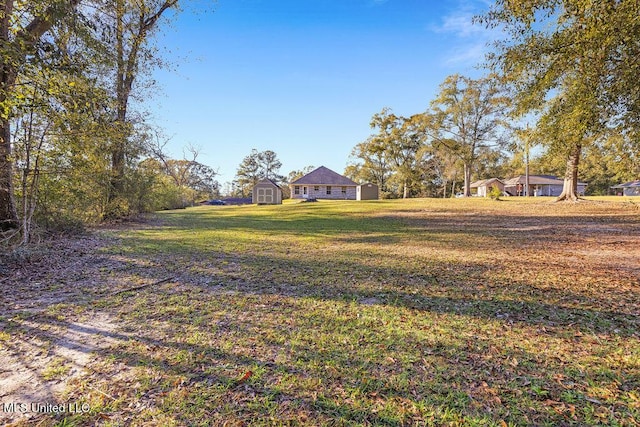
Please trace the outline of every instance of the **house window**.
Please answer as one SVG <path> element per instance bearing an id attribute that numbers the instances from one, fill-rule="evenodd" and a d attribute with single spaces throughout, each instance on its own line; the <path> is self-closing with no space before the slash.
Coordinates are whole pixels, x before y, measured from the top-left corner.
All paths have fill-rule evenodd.
<path id="1" fill-rule="evenodd" d="M 300 193 L 300 187 L 298 186 L 294 186 L 294 194 L 299 195 Z"/>
<path id="2" fill-rule="evenodd" d="M 341 189 L 341 193 L 344 195 L 346 195 L 347 191 L 347 187 L 345 186 L 344 185 Z"/>
<path id="3" fill-rule="evenodd" d="M 314 185 L 314 190 L 315 192 L 319 192 L 319 189 L 320 187 L 316 185 L 315 187 Z"/>
<path id="4" fill-rule="evenodd" d="M 327 186 L 326 189 L 326 194 L 329 195 L 331 194 L 332 187 L 331 186 Z"/>

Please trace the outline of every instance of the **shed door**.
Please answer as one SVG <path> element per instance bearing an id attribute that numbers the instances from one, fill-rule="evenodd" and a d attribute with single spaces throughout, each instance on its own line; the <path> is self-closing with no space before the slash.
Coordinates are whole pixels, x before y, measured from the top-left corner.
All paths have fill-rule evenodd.
<path id="1" fill-rule="evenodd" d="M 258 203 L 272 204 L 273 202 L 273 189 L 271 188 L 258 188 L 257 194 L 258 196 Z"/>

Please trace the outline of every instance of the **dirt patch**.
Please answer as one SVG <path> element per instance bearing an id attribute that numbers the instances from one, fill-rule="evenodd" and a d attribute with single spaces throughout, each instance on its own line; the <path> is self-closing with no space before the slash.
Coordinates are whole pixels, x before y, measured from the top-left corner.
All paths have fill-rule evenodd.
<path id="1" fill-rule="evenodd" d="M 124 261 L 102 253 L 102 249 L 115 243 L 107 234 L 98 232 L 91 235 L 62 239 L 10 253 L 3 257 L 3 275 L 0 286 L 0 423 L 28 423 L 42 414 L 43 406 L 65 404 L 65 392 L 70 381 L 83 377 L 96 352 L 107 348 L 128 337 L 117 333 L 118 327 L 117 319 L 102 311 L 91 309 L 91 303 L 108 293 L 117 280 L 111 273 L 122 268 Z M 125 287 L 131 285 L 125 281 L 121 285 Z"/>
<path id="2" fill-rule="evenodd" d="M 47 319 L 35 318 L 14 321 L 20 325 L 0 346 L 0 402 L 4 405 L 0 414 L 0 421 L 9 422 L 30 419 L 39 415 L 37 405 L 57 405 L 65 402 L 64 395 L 68 382 L 85 375 L 96 351 L 105 349 L 116 343 L 121 338 L 116 333 L 116 324 L 110 316 L 104 313 L 86 313 L 81 321 L 55 322 L 50 323 Z"/>

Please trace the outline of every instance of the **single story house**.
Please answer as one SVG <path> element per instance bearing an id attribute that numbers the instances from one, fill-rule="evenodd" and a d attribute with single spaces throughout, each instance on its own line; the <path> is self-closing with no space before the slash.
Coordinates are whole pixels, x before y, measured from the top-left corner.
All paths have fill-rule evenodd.
<path id="1" fill-rule="evenodd" d="M 500 179 L 496 178 L 489 178 L 491 179 L 480 180 L 475 182 L 470 185 L 471 191 L 473 196 L 484 197 L 488 197 L 490 192 L 493 187 L 497 187 L 500 191 L 501 195 L 504 190 L 504 183 Z"/>
<path id="2" fill-rule="evenodd" d="M 357 186 L 359 185 L 350 179 L 339 174 L 323 166 L 318 168 L 290 183 L 291 194 L 291 198 L 296 199 L 331 199 L 356 200 Z"/>
<path id="3" fill-rule="evenodd" d="M 377 185 L 372 183 L 367 183 L 356 186 L 356 200 L 379 200 L 379 189 Z"/>
<path id="4" fill-rule="evenodd" d="M 530 196 L 551 196 L 555 197 L 559 196 L 562 192 L 564 184 L 564 180 L 551 175 L 529 175 Z M 512 196 L 525 196 L 525 191 L 526 179 L 525 175 L 521 175 L 504 181 L 504 191 Z M 587 184 L 582 182 L 578 182 L 577 191 L 579 195 L 584 195 Z"/>
<path id="5" fill-rule="evenodd" d="M 610 187 L 616 191 L 616 193 L 625 196 L 640 196 L 640 180 L 633 181 L 621 184 L 612 187 Z"/>
<path id="6" fill-rule="evenodd" d="M 282 190 L 275 182 L 270 179 L 262 179 L 253 187 L 252 192 L 252 204 L 282 204 Z"/>

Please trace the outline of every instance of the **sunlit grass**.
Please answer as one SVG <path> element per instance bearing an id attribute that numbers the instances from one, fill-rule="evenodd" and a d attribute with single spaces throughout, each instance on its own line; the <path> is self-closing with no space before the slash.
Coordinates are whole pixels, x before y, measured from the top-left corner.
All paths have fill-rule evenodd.
<path id="1" fill-rule="evenodd" d="M 103 354 L 94 367 L 94 382 L 79 384 L 76 395 L 93 401 L 101 410 L 75 417 L 81 422 L 103 424 L 221 425 L 225 423 L 255 425 L 636 425 L 639 418 L 640 359 L 638 266 L 640 213 L 633 203 L 613 197 L 575 204 L 555 204 L 548 198 L 508 198 L 503 201 L 475 199 L 292 203 L 275 206 L 210 206 L 158 213 L 162 226 L 118 231 L 117 244 L 103 252 L 118 258 L 122 269 L 103 272 L 107 277 L 120 279 L 120 290 L 139 283 L 171 279 L 159 285 L 106 297 L 92 306 L 116 315 L 127 338 Z"/>

